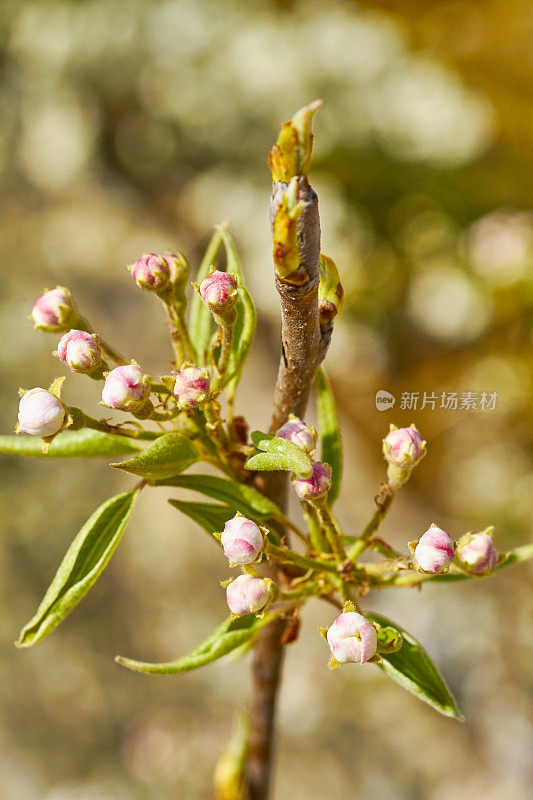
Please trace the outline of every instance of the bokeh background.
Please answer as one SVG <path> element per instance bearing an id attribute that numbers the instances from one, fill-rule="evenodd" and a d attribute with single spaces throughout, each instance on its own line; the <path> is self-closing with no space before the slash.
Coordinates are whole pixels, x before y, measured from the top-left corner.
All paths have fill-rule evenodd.
<path id="1" fill-rule="evenodd" d="M 45 385 L 62 371 L 50 356 L 56 338 L 33 333 L 26 317 L 44 286 L 67 285 L 97 330 L 154 374 L 166 370 L 170 356 L 162 310 L 133 285 L 124 266 L 144 251 L 179 247 L 197 265 L 213 224 L 227 218 L 236 237 L 260 316 L 259 333 L 237 405 L 257 428 L 266 426 L 278 355 L 278 307 L 271 276 L 266 156 L 282 120 L 316 96 L 326 100 L 316 120 L 316 146 L 312 180 L 320 195 L 324 251 L 337 261 L 346 291 L 346 305 L 336 329 L 327 365 L 340 403 L 347 467 L 337 514 L 352 534 L 365 523 L 384 472 L 379 443 L 391 423 L 416 423 L 429 442 L 427 457 L 400 496 L 382 531 L 400 548 L 436 521 L 457 537 L 494 522 L 500 549 L 530 540 L 533 504 L 531 417 L 533 275 L 532 150 L 533 8 L 526 0 L 335 2 L 257 2 L 253 0 L 84 0 L 2 1 L 0 19 L 0 124 L 2 312 L 0 357 L 2 431 L 13 429 L 19 386 Z M 31 616 L 74 534 L 98 504 L 130 483 L 100 462 L 1 459 L 0 794 L 6 800 L 199 800 L 210 796 L 211 770 L 229 734 L 235 710 L 248 694 L 248 662 L 225 662 L 176 678 L 130 674 L 112 662 L 116 653 L 152 660 L 174 658 L 202 639 L 226 613 L 219 581 L 228 577 L 227 565 L 206 536 L 171 509 L 162 490 L 146 493 L 111 564 L 85 601 L 51 637 L 30 652 L 11 646 L 22 624 Z M 295 800 L 456 800 L 527 800 L 533 783 L 531 566 L 524 565 L 482 582 L 383 592 L 365 605 L 392 617 L 422 640 L 448 679 L 468 720 L 463 725 L 439 716 L 371 668 L 326 671 L 327 653 L 315 627 L 332 621 L 328 606 L 310 603 L 300 641 L 288 652 L 280 708 L 279 758 L 274 797 Z M 494 410 L 440 409 L 441 392 L 498 392 Z M 72 375 L 65 386 L 67 401 L 97 411 L 95 388 Z M 373 398 L 381 388 L 397 396 L 395 408 L 378 412 Z M 421 393 L 417 410 L 400 408 L 403 393 Z M 424 392 L 437 395 L 436 407 L 420 408 Z"/>

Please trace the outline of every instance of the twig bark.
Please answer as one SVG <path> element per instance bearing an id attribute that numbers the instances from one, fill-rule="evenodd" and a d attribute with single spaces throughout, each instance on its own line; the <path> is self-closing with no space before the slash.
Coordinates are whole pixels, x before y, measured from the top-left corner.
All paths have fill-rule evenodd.
<path id="1" fill-rule="evenodd" d="M 302 417 L 305 412 L 316 370 L 325 356 L 330 336 L 322 337 L 318 317 L 318 297 L 320 242 L 320 226 L 317 196 L 304 176 L 298 179 L 298 199 L 303 205 L 297 228 L 300 265 L 308 276 L 304 284 L 298 286 L 283 281 L 276 274 L 276 286 L 280 297 L 282 324 L 281 339 L 282 351 L 274 398 L 271 432 L 275 432 L 287 420 L 290 412 Z M 282 619 L 277 619 L 261 631 L 255 648 L 252 669 L 252 690 L 249 745 L 245 770 L 246 774 L 245 797 L 249 800 L 268 800 L 271 780 L 276 703 L 282 668 L 284 647 L 282 639 L 287 623 Z M 274 472 L 261 474 L 261 489 L 285 511 L 287 506 L 287 474 Z M 271 220 L 273 221 L 278 204 L 288 184 L 280 183 L 274 185 L 271 206 Z M 274 568 L 274 578 L 283 585 L 290 576 L 288 568 L 280 565 Z"/>

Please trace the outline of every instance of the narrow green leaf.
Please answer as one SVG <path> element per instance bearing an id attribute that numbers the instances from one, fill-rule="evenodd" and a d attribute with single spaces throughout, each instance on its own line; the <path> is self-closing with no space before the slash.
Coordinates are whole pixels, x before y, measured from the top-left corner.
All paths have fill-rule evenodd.
<path id="1" fill-rule="evenodd" d="M 189 438 L 178 432 L 164 434 L 155 440 L 141 453 L 127 460 L 111 464 L 111 466 L 124 470 L 135 475 L 149 480 L 169 478 L 180 473 L 196 462 L 199 458 L 198 452 Z"/>
<path id="2" fill-rule="evenodd" d="M 198 363 L 205 366 L 208 362 L 208 348 L 212 326 L 212 314 L 204 304 L 196 291 L 192 296 L 189 308 L 189 326 L 190 336 L 198 355 Z M 199 285 L 209 273 L 209 268 L 217 263 L 218 255 L 222 242 L 220 230 L 215 230 L 206 250 L 196 276 L 196 281 Z"/>
<path id="3" fill-rule="evenodd" d="M 124 455 L 142 450 L 142 445 L 136 440 L 122 436 L 105 433 L 90 429 L 83 429 L 75 432 L 66 431 L 57 435 L 50 444 L 47 455 L 42 452 L 40 438 L 26 435 L 10 435 L 0 436 L 0 452 L 10 454 L 45 458 L 100 457 Z"/>
<path id="4" fill-rule="evenodd" d="M 226 521 L 234 517 L 237 512 L 236 509 L 228 506 L 209 503 L 192 502 L 169 499 L 170 504 L 184 514 L 201 526 L 206 532 L 210 534 L 217 543 L 220 544 L 218 539 L 214 534 L 223 530 Z"/>
<path id="5" fill-rule="evenodd" d="M 214 476 L 199 474 L 192 475 L 180 475 L 173 478 L 157 481 L 158 485 L 172 486 L 191 490 L 205 495 L 237 509 L 244 515 L 249 514 L 257 518 L 280 518 L 280 509 L 270 500 L 251 487 L 246 485 L 236 483 L 230 480 Z"/>
<path id="6" fill-rule="evenodd" d="M 66 554 L 35 615 L 22 629 L 17 642 L 17 647 L 29 647 L 40 641 L 55 629 L 85 595 L 105 568 L 120 540 L 134 505 L 137 491 L 122 494 L 111 498 L 98 508 L 81 529 L 73 541 Z"/>
<path id="7" fill-rule="evenodd" d="M 256 448 L 262 452 L 250 456 L 245 465 L 246 469 L 261 471 L 284 470 L 293 472 L 304 479 L 310 477 L 312 473 L 312 462 L 308 455 L 296 445 L 280 437 L 255 431 L 250 435 Z"/>
<path id="8" fill-rule="evenodd" d="M 251 614 L 232 620 L 230 616 L 200 645 L 186 655 L 172 662 L 160 663 L 142 662 L 120 656 L 115 657 L 116 662 L 134 671 L 150 674 L 173 674 L 190 671 L 206 665 L 221 658 L 256 637 L 260 630 L 274 619 L 275 614 L 267 614 L 261 619 Z"/>
<path id="9" fill-rule="evenodd" d="M 389 677 L 423 701 L 427 703 L 442 714 L 464 722 L 464 718 L 459 710 L 453 697 L 443 678 L 425 650 L 412 636 L 395 623 L 379 615 L 368 612 L 365 616 L 384 627 L 392 627 L 400 633 L 403 639 L 403 643 L 401 649 L 393 653 L 381 653 L 383 661 L 378 665 Z"/>
<path id="10" fill-rule="evenodd" d="M 327 497 L 331 506 L 338 496 L 341 484 L 343 459 L 342 458 L 342 444 L 335 401 L 329 380 L 323 370 L 319 369 L 316 375 L 317 405 L 319 428 L 321 439 L 321 459 L 332 466 L 332 485 Z"/>

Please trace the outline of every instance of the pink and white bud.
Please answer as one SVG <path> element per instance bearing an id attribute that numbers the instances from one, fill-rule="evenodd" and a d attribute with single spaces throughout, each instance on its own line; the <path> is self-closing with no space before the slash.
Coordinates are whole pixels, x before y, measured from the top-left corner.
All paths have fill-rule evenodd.
<path id="1" fill-rule="evenodd" d="M 72 300 L 71 292 L 64 287 L 58 286 L 54 289 L 46 292 L 35 301 L 32 311 L 31 316 L 34 322 L 34 328 L 49 332 L 60 332 L 65 330 L 69 330 L 78 319 L 78 315 Z"/>
<path id="2" fill-rule="evenodd" d="M 264 540 L 263 533 L 256 523 L 238 514 L 236 516 L 225 523 L 224 530 L 221 536 L 221 543 L 224 549 L 224 553 L 231 563 L 239 565 L 245 565 L 254 562 L 262 551 Z"/>
<path id="3" fill-rule="evenodd" d="M 346 612 L 339 615 L 328 630 L 326 637 L 331 652 L 338 663 L 365 663 L 377 653 L 377 633 L 372 623 L 359 613 L 353 612 Z"/>
<path id="4" fill-rule="evenodd" d="M 167 287 L 170 280 L 170 265 L 166 256 L 162 256 L 152 253 L 147 253 L 142 256 L 133 264 L 128 267 L 134 280 L 140 288 L 152 291 L 160 291 Z"/>
<path id="5" fill-rule="evenodd" d="M 241 574 L 227 586 L 226 594 L 227 604 L 232 613 L 239 616 L 245 614 L 258 612 L 265 606 L 268 601 L 270 593 L 268 585 L 264 579 L 247 574 Z"/>
<path id="6" fill-rule="evenodd" d="M 331 487 L 332 475 L 332 470 L 329 464 L 322 462 L 314 462 L 312 469 L 312 475 L 306 479 L 299 477 L 292 478 L 292 485 L 300 499 L 308 501 L 318 500 L 326 495 Z"/>
<path id="7" fill-rule="evenodd" d="M 203 280 L 199 290 L 203 301 L 210 309 L 216 312 L 222 312 L 229 308 L 234 306 L 236 298 L 236 284 L 234 278 L 229 273 L 217 270 Z"/>
<path id="8" fill-rule="evenodd" d="M 62 336 L 58 344 L 58 349 L 57 354 L 61 360 L 69 365 L 73 371 L 83 373 L 90 372 L 100 365 L 101 361 L 101 351 L 97 336 L 81 330 L 72 330 Z"/>
<path id="9" fill-rule="evenodd" d="M 179 371 L 176 377 L 174 387 L 174 393 L 180 408 L 185 410 L 194 408 L 204 402 L 208 395 L 210 383 L 208 371 L 203 368 L 191 366 L 184 366 Z"/>
<path id="10" fill-rule="evenodd" d="M 316 446 L 317 436 L 316 432 L 314 428 L 306 425 L 302 420 L 295 416 L 291 416 L 291 418 L 277 431 L 276 436 L 283 438 L 295 444 L 306 452 L 310 453 L 314 451 Z"/>
<path id="11" fill-rule="evenodd" d="M 150 380 L 135 363 L 117 367 L 107 374 L 102 392 L 102 401 L 105 406 L 114 409 L 133 412 L 139 411 L 146 405 L 150 392 Z"/>
<path id="12" fill-rule="evenodd" d="M 43 388 L 37 387 L 24 393 L 19 403 L 18 422 L 18 430 L 28 434 L 43 437 L 53 436 L 63 428 L 67 412 L 65 406 L 58 397 Z"/>
<path id="13" fill-rule="evenodd" d="M 446 573 L 454 557 L 454 548 L 450 536 L 446 532 L 433 524 L 421 537 L 414 551 L 414 556 L 419 569 L 422 571 L 435 574 Z"/>
<path id="14" fill-rule="evenodd" d="M 498 559 L 498 553 L 491 537 L 487 532 L 480 532 L 473 534 L 468 534 L 459 541 L 456 553 L 457 559 L 462 567 L 467 571 L 475 575 L 484 575 L 490 573 L 496 566 Z"/>
<path id="15" fill-rule="evenodd" d="M 392 425 L 390 431 L 383 441 L 383 449 L 384 455 L 389 463 L 402 467 L 413 467 L 425 454 L 425 448 L 426 444 L 422 437 L 414 425 L 403 428 L 397 428 Z"/>

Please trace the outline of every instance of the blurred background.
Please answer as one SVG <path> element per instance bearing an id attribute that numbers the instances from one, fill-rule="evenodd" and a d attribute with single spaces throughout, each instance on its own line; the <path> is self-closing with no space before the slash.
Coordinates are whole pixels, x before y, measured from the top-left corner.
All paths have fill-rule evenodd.
<path id="1" fill-rule="evenodd" d="M 272 281 L 267 154 L 282 121 L 316 96 L 325 100 L 315 122 L 316 146 L 311 179 L 320 196 L 324 250 L 340 267 L 347 298 L 327 362 L 340 408 L 347 467 L 337 513 L 349 533 L 357 533 L 369 518 L 384 471 L 379 445 L 390 424 L 416 423 L 429 442 L 428 455 L 396 502 L 382 533 L 402 549 L 435 521 L 455 538 L 493 523 L 501 550 L 529 541 L 533 516 L 532 425 L 533 198 L 531 188 L 533 113 L 533 7 L 525 0 L 314 2 L 87 0 L 2 1 L 0 19 L 0 128 L 2 304 L 1 392 L 2 432 L 13 430 L 19 386 L 46 385 L 63 370 L 50 356 L 57 338 L 34 333 L 26 317 L 42 289 L 66 284 L 98 332 L 156 376 L 171 359 L 162 309 L 136 289 L 124 267 L 146 250 L 182 249 L 196 267 L 214 223 L 227 219 L 236 238 L 260 317 L 258 337 L 237 402 L 254 427 L 266 428 L 278 356 L 278 305 Z M 16 651 L 11 644 L 39 602 L 69 542 L 96 505 L 131 483 L 100 462 L 24 460 L 1 457 L 0 780 L 4 800 L 201 800 L 210 796 L 211 771 L 248 690 L 248 662 L 220 662 L 199 672 L 173 677 L 141 676 L 113 664 L 115 653 L 148 660 L 171 660 L 197 644 L 227 613 L 218 581 L 229 577 L 226 563 L 205 535 L 168 506 L 164 490 L 146 492 L 107 571 L 73 615 L 34 651 Z M 282 696 L 275 798 L 371 800 L 527 800 L 533 779 L 533 611 L 530 565 L 499 572 L 496 580 L 383 592 L 364 605 L 390 616 L 420 638 L 446 676 L 468 720 L 463 725 L 440 716 L 371 668 L 326 671 L 328 654 L 315 628 L 333 619 L 326 604 L 310 603 L 300 641 L 288 651 Z M 98 415 L 96 388 L 80 377 L 68 376 L 64 397 Z M 374 397 L 380 389 L 395 395 L 395 407 L 378 411 Z"/>

